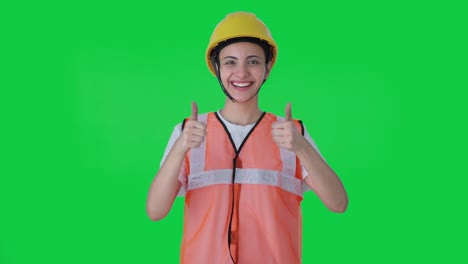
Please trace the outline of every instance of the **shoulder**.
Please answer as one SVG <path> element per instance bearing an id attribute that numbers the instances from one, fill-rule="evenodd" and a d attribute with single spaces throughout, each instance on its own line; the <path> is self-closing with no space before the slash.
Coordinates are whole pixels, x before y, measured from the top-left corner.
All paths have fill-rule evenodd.
<path id="1" fill-rule="evenodd" d="M 214 112 L 207 112 L 198 115 L 198 121 L 200 122 L 207 123 L 207 119 L 210 118 L 212 118 L 216 116 L 216 113 Z M 191 118 L 189 117 L 185 117 L 180 124 L 180 131 L 184 129 L 185 123 Z"/>
<path id="2" fill-rule="evenodd" d="M 177 136 L 181 133 L 182 129 L 183 122 L 182 124 L 182 122 L 177 124 L 176 124 L 173 129 L 172 134 L 172 136 Z"/>
<path id="3" fill-rule="evenodd" d="M 264 118 L 268 121 L 271 122 L 275 122 L 280 121 L 280 122 L 285 120 L 285 117 L 276 115 L 272 113 L 268 113 L 267 111 Z M 305 128 L 302 122 L 302 120 L 294 118 L 293 120 L 297 128 L 301 133 L 304 137 L 305 132 Z"/>
<path id="4" fill-rule="evenodd" d="M 267 112 L 265 112 L 265 117 L 263 117 L 269 120 L 280 121 L 284 121 L 285 119 L 285 117 L 284 116 L 280 116 L 273 113 Z M 296 122 L 302 123 L 303 122 L 299 119 L 294 118 L 293 120 Z"/>

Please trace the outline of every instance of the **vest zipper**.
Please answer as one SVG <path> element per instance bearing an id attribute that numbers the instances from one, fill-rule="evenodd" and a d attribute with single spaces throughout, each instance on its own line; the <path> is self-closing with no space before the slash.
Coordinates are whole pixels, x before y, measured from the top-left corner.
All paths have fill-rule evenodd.
<path id="1" fill-rule="evenodd" d="M 232 147 L 233 147 L 236 154 L 233 160 L 232 168 L 231 191 L 231 210 L 229 218 L 228 233 L 228 246 L 229 252 L 231 259 L 234 264 L 236 263 L 233 256 L 231 251 L 232 233 L 232 220 L 234 215 L 235 203 L 235 180 L 236 174 L 237 162 L 240 152 L 242 148 L 253 131 L 263 118 L 267 112 L 263 112 L 255 124 L 248 133 L 237 150 L 234 142 L 230 133 L 226 126 L 215 111 L 215 115 L 220 123 L 221 123 L 231 142 Z M 237 233 L 239 232 L 237 229 Z"/>

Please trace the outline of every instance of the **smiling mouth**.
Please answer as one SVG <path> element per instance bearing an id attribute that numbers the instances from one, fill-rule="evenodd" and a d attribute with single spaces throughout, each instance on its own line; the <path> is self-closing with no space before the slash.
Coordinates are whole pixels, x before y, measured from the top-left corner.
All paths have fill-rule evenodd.
<path id="1" fill-rule="evenodd" d="M 249 87 L 254 83 L 252 82 L 231 82 L 232 85 L 237 88 L 245 88 Z"/>

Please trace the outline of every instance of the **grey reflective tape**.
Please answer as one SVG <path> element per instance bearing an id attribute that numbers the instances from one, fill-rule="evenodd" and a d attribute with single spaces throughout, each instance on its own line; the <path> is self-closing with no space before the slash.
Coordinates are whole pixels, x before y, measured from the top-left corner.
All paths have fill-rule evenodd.
<path id="1" fill-rule="evenodd" d="M 244 184 L 258 184 L 277 187 L 294 194 L 302 197 L 303 189 L 303 182 L 290 174 L 286 174 L 277 171 L 256 169 L 238 169 L 236 171 L 236 176 L 235 183 Z M 193 190 L 209 186 L 220 184 L 230 184 L 232 176 L 232 169 L 224 169 L 222 170 L 214 170 L 192 174 L 188 175 L 188 185 L 187 190 Z"/>

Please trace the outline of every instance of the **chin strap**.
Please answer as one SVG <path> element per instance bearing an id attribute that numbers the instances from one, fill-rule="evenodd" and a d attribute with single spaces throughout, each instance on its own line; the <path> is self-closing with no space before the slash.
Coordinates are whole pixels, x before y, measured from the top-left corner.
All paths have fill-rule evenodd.
<path id="1" fill-rule="evenodd" d="M 220 85 L 224 93 L 232 102 L 236 102 L 236 101 L 228 92 L 225 88 L 222 82 L 220 74 L 220 69 L 218 61 L 218 54 L 211 56 L 211 62 L 212 64 L 215 69 L 216 75 Z"/>

